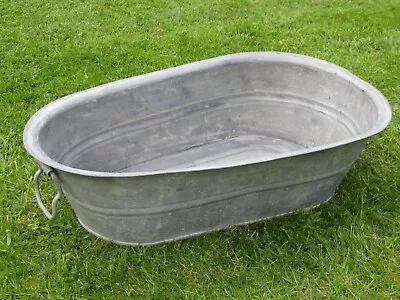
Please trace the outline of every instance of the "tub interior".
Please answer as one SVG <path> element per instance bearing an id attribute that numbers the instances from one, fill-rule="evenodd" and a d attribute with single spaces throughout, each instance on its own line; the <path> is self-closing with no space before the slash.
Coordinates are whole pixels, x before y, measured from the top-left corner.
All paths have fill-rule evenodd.
<path id="1" fill-rule="evenodd" d="M 373 128 L 378 119 L 378 113 L 373 101 L 363 90 L 339 76 L 316 68 L 293 63 L 261 62 L 231 62 L 208 68 L 149 81 L 144 80 L 127 88 L 105 90 L 101 95 L 86 93 L 72 106 L 47 121 L 40 132 L 39 143 L 48 156 L 62 164 L 79 169 L 106 172 L 122 172 L 183 171 L 187 169 L 223 167 L 247 163 L 258 159 L 269 160 L 280 154 L 333 143 L 356 136 Z"/>

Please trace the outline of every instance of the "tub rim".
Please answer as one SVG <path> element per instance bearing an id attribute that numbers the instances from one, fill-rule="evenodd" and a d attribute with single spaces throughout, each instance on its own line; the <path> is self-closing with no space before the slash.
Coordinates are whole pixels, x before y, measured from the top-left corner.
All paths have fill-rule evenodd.
<path id="1" fill-rule="evenodd" d="M 23 131 L 23 144 L 27 151 L 40 165 L 62 171 L 79 175 L 97 177 L 132 177 L 192 172 L 230 168 L 260 163 L 317 152 L 341 146 L 366 139 L 377 134 L 386 128 L 390 122 L 392 115 L 392 111 L 389 103 L 385 96 L 376 88 L 347 70 L 337 65 L 321 59 L 299 54 L 280 52 L 243 52 L 215 57 L 178 66 L 135 76 L 111 82 L 94 87 L 59 98 L 49 103 L 37 111 L 28 121 Z M 112 172 L 94 171 L 75 168 L 62 164 L 51 158 L 41 147 L 39 141 L 39 134 L 43 126 L 49 120 L 73 107 L 80 105 L 84 102 L 96 101 L 97 98 L 106 96 L 129 87 L 134 88 L 145 84 L 149 84 L 190 73 L 231 64 L 257 62 L 279 62 L 303 65 L 338 76 L 359 88 L 369 96 L 377 109 L 378 119 L 371 129 L 356 136 L 347 138 L 340 141 L 275 155 L 265 158 L 259 157 L 244 163 L 239 163 L 221 167 L 195 167 L 175 170 L 138 172 Z"/>

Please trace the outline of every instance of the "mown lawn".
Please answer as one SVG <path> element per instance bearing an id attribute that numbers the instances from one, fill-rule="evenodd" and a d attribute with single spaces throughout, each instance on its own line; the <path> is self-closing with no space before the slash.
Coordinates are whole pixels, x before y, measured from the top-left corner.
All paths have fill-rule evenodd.
<path id="1" fill-rule="evenodd" d="M 272 0 L 224 1 L 212 0 L 184 1 L 162 0 L 145 1 L 15 0 L 0 0 L 0 182 L 0 299 L 124 299 L 129 297 L 148 299 L 220 299 L 224 298 L 269 299 L 400 299 L 400 1 L 341 1 L 337 0 L 293 1 Z M 38 208 L 34 199 L 32 177 L 37 167 L 22 148 L 22 133 L 25 123 L 34 112 L 47 103 L 61 96 L 118 79 L 220 55 L 246 51 L 288 51 L 319 57 L 343 66 L 374 85 L 386 95 L 392 105 L 393 119 L 387 130 L 372 139 L 332 200 L 318 209 L 159 246 L 140 248 L 121 247 L 96 239 L 81 228 L 65 198 L 59 202 L 59 218 L 53 222 L 47 221 Z M 44 197 L 49 199 L 54 191 L 49 183 L 45 186 Z"/>

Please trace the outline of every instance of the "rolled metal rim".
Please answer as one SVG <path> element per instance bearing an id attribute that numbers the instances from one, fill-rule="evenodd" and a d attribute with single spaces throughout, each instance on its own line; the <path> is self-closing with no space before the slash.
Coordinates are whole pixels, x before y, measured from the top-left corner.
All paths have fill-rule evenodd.
<path id="1" fill-rule="evenodd" d="M 278 52 L 247 52 L 216 57 L 171 68 L 120 80 L 98 86 L 60 98 L 48 104 L 35 113 L 25 126 L 23 137 L 24 145 L 29 154 L 39 162 L 45 165 L 55 169 L 79 175 L 97 177 L 129 177 L 162 174 L 167 174 L 172 172 L 153 171 L 149 172 L 103 172 L 86 170 L 70 167 L 53 160 L 40 146 L 38 137 L 42 127 L 47 121 L 75 106 L 82 104 L 81 98 L 85 97 L 86 101 L 109 95 L 128 87 L 130 88 L 158 81 L 176 76 L 180 76 L 212 67 L 216 67 L 234 63 L 257 62 L 278 62 L 295 64 L 306 66 L 336 75 L 353 84 L 366 93 L 372 100 L 378 111 L 378 120 L 373 128 L 358 135 L 335 143 L 329 143 L 319 146 L 276 155 L 267 160 L 255 159 L 247 164 L 261 163 L 266 161 L 280 159 L 324 150 L 340 146 L 368 138 L 380 132 L 387 127 L 391 119 L 392 113 L 389 103 L 383 94 L 374 87 L 347 70 L 332 63 L 319 59 L 298 54 Z M 181 172 L 210 170 L 214 168 L 195 168 L 193 170 L 187 169 Z M 242 165 L 231 165 L 223 168 L 237 167 Z M 176 173 L 180 171 L 172 171 Z"/>

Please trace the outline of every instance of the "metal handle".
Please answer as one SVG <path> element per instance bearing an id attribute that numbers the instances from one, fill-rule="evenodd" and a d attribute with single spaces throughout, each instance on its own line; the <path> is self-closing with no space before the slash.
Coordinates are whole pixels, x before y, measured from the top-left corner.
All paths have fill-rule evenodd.
<path id="1" fill-rule="evenodd" d="M 39 183 L 39 178 L 42 173 L 43 173 L 43 170 L 40 166 L 39 169 L 35 174 L 34 177 L 34 182 L 35 194 L 38 205 L 45 215 L 49 220 L 53 220 L 56 218 L 57 212 L 57 204 L 58 200 L 62 197 L 63 192 L 62 191 L 60 182 L 57 176 L 54 172 L 55 171 L 49 171 L 48 174 L 51 178 L 57 190 L 57 194 L 54 197 L 52 201 L 52 213 L 50 213 L 44 205 L 41 197 Z"/>

